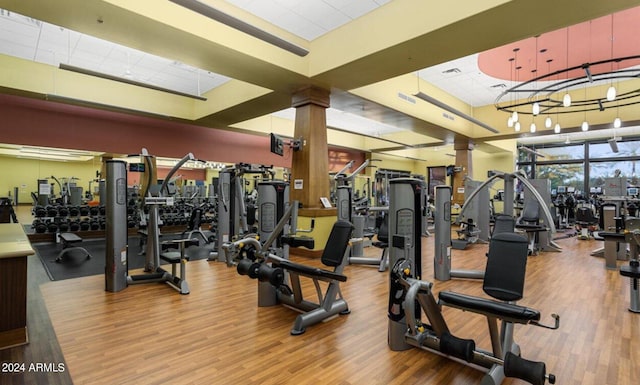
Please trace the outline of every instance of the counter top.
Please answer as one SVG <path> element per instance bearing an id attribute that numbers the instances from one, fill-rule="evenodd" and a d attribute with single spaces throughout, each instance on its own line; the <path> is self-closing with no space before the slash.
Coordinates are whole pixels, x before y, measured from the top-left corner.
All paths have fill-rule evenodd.
<path id="1" fill-rule="evenodd" d="M 0 258 L 10 258 L 27 256 L 35 253 L 21 224 L 19 223 L 0 223 Z"/>

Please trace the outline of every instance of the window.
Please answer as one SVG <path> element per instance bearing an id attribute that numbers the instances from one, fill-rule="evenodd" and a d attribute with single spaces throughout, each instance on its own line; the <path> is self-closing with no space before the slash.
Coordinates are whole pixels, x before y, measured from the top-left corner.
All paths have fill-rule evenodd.
<path id="1" fill-rule="evenodd" d="M 616 141 L 618 152 L 613 152 L 613 148 L 608 141 L 600 140 L 577 144 L 543 144 L 527 147 L 544 156 L 523 157 L 521 149 L 519 153 L 520 160 L 517 165 L 518 169 L 524 169 L 530 178 L 549 179 L 551 183 L 551 189 L 557 191 L 558 187 L 570 188 L 574 189 L 577 195 L 583 194 L 587 195 L 592 188 L 596 191 L 599 187 L 604 190 L 605 178 L 615 177 L 616 171 L 625 179 L 628 186 L 640 186 L 640 140 L 636 138 Z"/>
<path id="2" fill-rule="evenodd" d="M 584 159 L 584 144 L 577 144 L 573 145 L 551 146 L 546 147 L 542 146 L 540 148 L 536 148 L 536 151 L 544 155 L 544 158 L 540 157 L 537 158 L 537 161 L 554 161 L 575 160 Z"/>
<path id="3" fill-rule="evenodd" d="M 565 186 L 567 189 L 573 187 L 576 193 L 582 192 L 584 188 L 584 167 L 583 163 L 569 163 L 565 164 L 550 164 L 538 165 L 536 168 L 536 178 L 541 179 L 550 179 L 551 189 L 556 189 L 561 186 Z"/>
<path id="4" fill-rule="evenodd" d="M 614 177 L 617 171 L 620 171 L 620 175 L 626 178 L 629 185 L 638 186 L 640 182 L 640 179 L 637 174 L 640 169 L 640 160 L 621 160 L 617 161 L 594 161 L 590 162 L 589 181 L 589 188 L 594 187 L 603 187 L 605 178 Z"/>
<path id="5" fill-rule="evenodd" d="M 612 146 L 608 142 L 600 143 L 593 143 L 589 144 L 589 153 L 591 159 L 608 158 L 616 158 L 640 156 L 640 141 L 617 141 L 616 146 L 619 152 L 613 152 Z"/>

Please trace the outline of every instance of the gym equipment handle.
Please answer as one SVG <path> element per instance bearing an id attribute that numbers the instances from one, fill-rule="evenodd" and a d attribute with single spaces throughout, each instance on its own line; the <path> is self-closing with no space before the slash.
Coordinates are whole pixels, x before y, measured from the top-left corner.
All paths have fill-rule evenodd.
<path id="1" fill-rule="evenodd" d="M 553 317 L 555 321 L 555 324 L 552 326 L 542 324 L 536 321 L 529 322 L 531 323 L 531 324 L 536 326 L 545 328 L 553 330 L 558 329 L 560 325 L 560 316 L 557 314 L 551 314 L 551 317 Z"/>

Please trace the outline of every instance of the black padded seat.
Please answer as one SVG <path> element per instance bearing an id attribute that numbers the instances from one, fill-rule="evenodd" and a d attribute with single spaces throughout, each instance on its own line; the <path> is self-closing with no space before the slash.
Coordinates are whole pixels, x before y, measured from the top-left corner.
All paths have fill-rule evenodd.
<path id="1" fill-rule="evenodd" d="M 620 275 L 632 278 L 636 278 L 636 279 L 640 278 L 640 267 L 636 266 L 626 265 L 620 267 Z"/>
<path id="2" fill-rule="evenodd" d="M 176 251 L 167 251 L 169 252 L 164 252 L 160 254 L 160 258 L 164 261 L 165 261 L 171 264 L 175 264 L 180 263 L 181 257 L 181 256 L 180 252 Z M 187 261 L 189 260 L 189 256 L 185 255 L 184 259 Z"/>
<path id="3" fill-rule="evenodd" d="M 77 235 L 73 233 L 62 233 L 58 235 L 61 241 L 62 241 L 64 246 L 67 247 L 69 244 L 82 242 L 83 240 L 82 238 Z"/>
<path id="4" fill-rule="evenodd" d="M 463 310 L 469 310 L 477 313 L 489 315 L 508 320 L 512 322 L 526 324 L 530 322 L 540 320 L 540 312 L 534 309 L 514 304 L 496 301 L 488 299 L 447 291 L 443 291 L 439 293 L 439 300 L 449 306 L 459 308 Z"/>
<path id="5" fill-rule="evenodd" d="M 491 238 L 483 284 L 484 292 L 494 298 L 504 302 L 447 291 L 439 292 L 439 298 L 441 304 L 498 318 L 510 322 L 526 324 L 540 319 L 540 313 L 536 310 L 509 302 L 520 300 L 523 296 L 528 250 L 528 240 L 518 233 L 503 232 L 495 235 Z"/>
<path id="6" fill-rule="evenodd" d="M 342 282 L 347 282 L 347 277 L 341 274 L 338 274 L 331 271 L 299 264 L 293 262 L 287 261 L 278 261 L 277 265 L 288 270 L 292 271 L 308 276 L 316 277 L 319 279 L 323 278 L 330 280 L 336 280 Z"/>
<path id="7" fill-rule="evenodd" d="M 350 240 L 353 227 L 351 223 L 347 221 L 337 221 L 333 226 L 321 258 L 321 262 L 326 266 L 335 268 L 341 265 Z M 286 260 L 273 260 L 272 263 L 288 270 L 319 279 L 328 280 L 334 280 L 342 282 L 346 281 L 347 277 L 340 273 L 323 269 L 300 264 Z"/>
<path id="8" fill-rule="evenodd" d="M 578 207 L 576 210 L 576 223 L 585 226 L 590 226 L 598 224 L 598 218 L 594 214 L 592 209 L 588 207 Z"/>
<path id="9" fill-rule="evenodd" d="M 353 225 L 347 221 L 337 221 L 333 226 L 321 258 L 322 263 L 327 266 L 336 267 L 342 264 L 346 249 L 347 249 L 353 228 Z"/>
<path id="10" fill-rule="evenodd" d="M 512 215 L 500 214 L 495 217 L 493 230 L 492 232 L 492 236 L 497 234 L 506 232 L 513 233 L 515 230 L 515 219 Z"/>
<path id="11" fill-rule="evenodd" d="M 189 239 L 172 240 L 166 241 L 161 243 L 161 247 L 162 251 L 160 254 L 161 259 L 172 264 L 180 263 L 181 259 L 189 260 L 189 256 L 183 251 L 190 246 L 199 246 L 199 239 L 191 238 Z"/>
<path id="12" fill-rule="evenodd" d="M 509 232 L 495 234 L 492 238 L 489 249 L 483 284 L 483 289 L 485 293 L 497 299 L 504 301 L 516 301 L 522 299 L 523 295 L 528 251 L 528 240 L 520 234 Z"/>
<path id="13" fill-rule="evenodd" d="M 526 233 L 529 243 L 529 253 L 534 255 L 537 251 L 535 245 L 537 232 L 548 231 L 546 226 L 539 223 L 539 204 L 537 200 L 532 200 L 526 203 L 520 217 L 516 220 L 515 228 Z"/>
<path id="14" fill-rule="evenodd" d="M 90 259 L 91 257 L 90 253 L 84 248 L 80 246 L 74 246 L 72 245 L 80 243 L 84 240 L 76 234 L 68 232 L 62 232 L 58 236 L 62 244 L 62 249 L 55 260 L 58 264 L 62 262 L 65 255 L 74 251 L 80 251 L 85 255 L 87 259 Z"/>
<path id="15" fill-rule="evenodd" d="M 304 247 L 308 249 L 313 249 L 315 246 L 315 239 L 307 236 L 299 236 L 283 235 L 281 238 L 282 243 L 287 244 L 291 247 Z"/>
<path id="16" fill-rule="evenodd" d="M 384 217 L 381 223 L 377 233 L 377 241 L 372 242 L 372 245 L 378 248 L 385 249 L 388 247 L 389 236 L 388 227 L 388 215 Z"/>
<path id="17" fill-rule="evenodd" d="M 205 243 L 209 243 L 208 239 L 202 231 L 201 229 L 201 225 L 204 219 L 204 208 L 194 208 L 191 212 L 190 216 L 187 223 L 187 227 L 185 231 L 183 231 L 181 237 L 191 239 L 194 233 L 198 235 L 203 239 Z M 174 224 L 178 225 L 177 221 L 174 220 Z"/>

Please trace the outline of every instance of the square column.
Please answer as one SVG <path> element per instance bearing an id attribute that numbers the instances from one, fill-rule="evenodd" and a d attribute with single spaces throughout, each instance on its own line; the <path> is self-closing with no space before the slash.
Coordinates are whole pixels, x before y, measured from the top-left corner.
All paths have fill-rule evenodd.
<path id="1" fill-rule="evenodd" d="M 459 188 L 464 188 L 465 184 L 464 180 L 465 176 L 473 177 L 472 166 L 472 158 L 473 142 L 467 138 L 462 139 L 456 138 L 454 144 L 455 156 L 455 167 L 462 167 L 462 171 L 453 174 L 453 188 L 452 203 L 457 203 L 462 206 L 465 200 L 465 193 L 459 193 Z"/>
<path id="2" fill-rule="evenodd" d="M 322 209 L 320 197 L 329 197 L 330 189 L 328 167 L 328 153 L 326 119 L 326 109 L 330 104 L 330 91 L 314 87 L 307 87 L 293 94 L 292 99 L 292 107 L 296 108 L 296 113 L 294 135 L 295 139 L 302 139 L 302 148 L 298 151 L 293 152 L 291 178 L 291 199 L 301 202 L 303 210 L 312 209 Z"/>

